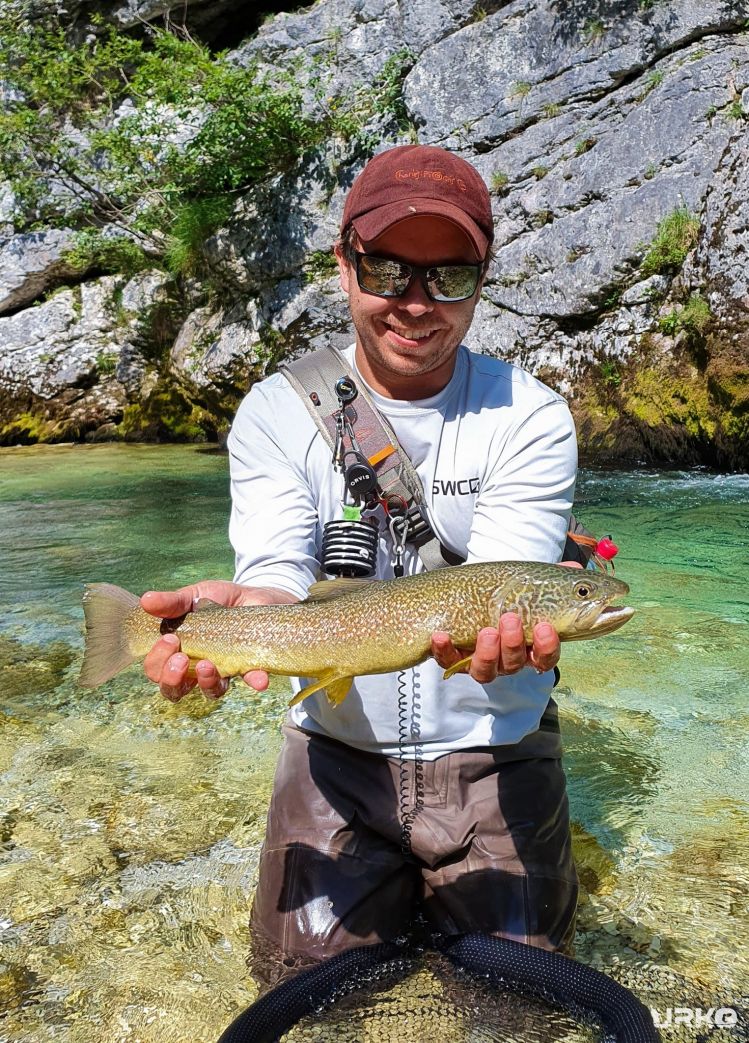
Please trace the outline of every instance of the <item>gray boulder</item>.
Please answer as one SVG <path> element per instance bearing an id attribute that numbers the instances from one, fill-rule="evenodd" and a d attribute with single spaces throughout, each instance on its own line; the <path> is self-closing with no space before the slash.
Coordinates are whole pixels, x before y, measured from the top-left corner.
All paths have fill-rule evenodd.
<path id="1" fill-rule="evenodd" d="M 13 236 L 0 247 L 0 314 L 19 309 L 35 301 L 48 290 L 78 276 L 79 272 L 74 266 L 64 260 L 64 254 L 71 249 L 74 243 L 72 231 L 62 229 L 48 229 L 43 231 L 25 233 Z"/>
<path id="2" fill-rule="evenodd" d="M 0 440 L 12 439 L 14 414 L 20 404 L 24 411 L 32 411 L 54 431 L 79 434 L 121 416 L 130 396 L 138 394 L 150 364 L 143 347 L 149 342 L 151 311 L 164 290 L 165 281 L 162 273 L 142 273 L 130 282 L 114 275 L 58 292 L 37 306 L 0 318 L 0 431 Z M 3 421 L 8 431 L 3 435 Z"/>
<path id="3" fill-rule="evenodd" d="M 708 286 L 710 308 L 717 320 L 728 326 L 746 326 L 749 321 L 749 182 L 749 131 L 746 123 L 738 123 L 706 193 L 701 236 L 692 267 L 684 274 L 694 287 L 701 285 Z"/>
<path id="4" fill-rule="evenodd" d="M 300 59 L 322 59 L 321 75 L 325 77 L 329 93 L 334 95 L 352 87 L 368 83 L 380 73 L 388 58 L 405 48 L 418 54 L 439 41 L 447 38 L 472 20 L 476 5 L 474 0 L 433 0 L 415 0 L 404 5 L 392 0 L 320 0 L 315 5 L 290 13 L 283 13 L 260 27 L 257 35 L 235 50 L 234 59 L 244 64 L 256 59 L 265 68 L 296 66 Z"/>

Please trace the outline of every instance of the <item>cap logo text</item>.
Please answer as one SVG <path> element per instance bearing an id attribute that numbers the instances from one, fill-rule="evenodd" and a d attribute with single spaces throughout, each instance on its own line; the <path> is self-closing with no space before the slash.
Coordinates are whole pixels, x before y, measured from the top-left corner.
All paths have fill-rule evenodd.
<path id="1" fill-rule="evenodd" d="M 467 191 L 467 186 L 463 179 L 448 175 L 440 170 L 426 169 L 422 170 L 414 169 L 398 169 L 393 176 L 399 181 L 426 179 L 438 182 L 443 182 L 450 186 L 456 185 L 463 192 Z"/>

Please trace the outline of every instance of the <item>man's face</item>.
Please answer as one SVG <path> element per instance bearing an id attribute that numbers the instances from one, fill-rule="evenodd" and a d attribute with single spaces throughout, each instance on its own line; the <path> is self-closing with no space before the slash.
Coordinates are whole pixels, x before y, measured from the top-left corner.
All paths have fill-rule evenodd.
<path id="1" fill-rule="evenodd" d="M 471 323 L 480 291 L 480 285 L 471 299 L 455 303 L 432 302 L 418 277 L 401 298 L 383 298 L 368 294 L 358 286 L 354 263 L 348 263 L 337 248 L 342 288 L 348 295 L 351 314 L 356 332 L 357 364 L 363 377 L 377 391 L 391 398 L 418 399 L 435 394 L 447 384 L 452 374 L 457 350 Z M 475 264 L 481 261 L 467 236 L 451 222 L 437 217 L 417 216 L 398 223 L 375 240 L 355 243 L 356 248 L 362 252 L 422 266 L 442 264 Z"/>

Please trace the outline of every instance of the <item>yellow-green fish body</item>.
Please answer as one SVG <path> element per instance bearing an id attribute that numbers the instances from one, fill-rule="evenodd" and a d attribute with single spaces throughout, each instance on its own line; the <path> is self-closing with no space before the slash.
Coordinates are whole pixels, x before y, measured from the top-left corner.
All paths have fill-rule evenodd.
<path id="1" fill-rule="evenodd" d="M 141 609 L 137 597 L 109 584 L 89 584 L 83 597 L 88 639 L 79 683 L 93 688 L 149 651 L 160 633 L 171 631 L 178 635 L 182 650 L 194 663 L 203 658 L 213 662 L 222 676 L 241 675 L 255 668 L 274 674 L 318 678 L 295 698 L 295 702 L 324 687 L 331 701 L 341 702 L 355 676 L 395 671 L 418 664 L 430 656 L 432 632 L 447 631 L 456 646 L 472 651 L 481 628 L 497 625 L 501 612 L 519 612 L 529 645 L 534 625 L 545 620 L 554 626 L 562 640 L 588 639 L 614 631 L 631 617 L 633 609 L 609 603 L 630 590 L 626 584 L 604 573 L 534 562 L 496 562 L 458 566 L 387 581 L 351 580 L 326 581 L 313 585 L 306 601 L 297 604 L 227 608 L 204 602 L 181 620 L 161 622 Z"/>

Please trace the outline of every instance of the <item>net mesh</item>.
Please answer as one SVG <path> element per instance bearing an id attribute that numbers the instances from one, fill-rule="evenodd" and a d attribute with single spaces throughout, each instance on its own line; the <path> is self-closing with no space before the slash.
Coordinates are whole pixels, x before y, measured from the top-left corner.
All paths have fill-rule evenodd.
<path id="1" fill-rule="evenodd" d="M 481 934 L 441 940 L 442 956 L 430 952 L 417 961 L 396 945 L 377 945 L 351 950 L 295 977 L 263 997 L 234 1021 L 222 1036 L 220 1043 L 268 1043 L 281 1037 L 289 1041 L 320 1039 L 382 1041 L 411 1039 L 484 1041 L 495 1040 L 555 1040 L 578 1043 L 601 1038 L 596 1025 L 603 1025 L 605 1038 L 620 1043 L 655 1043 L 660 1037 L 646 1007 L 622 985 L 582 964 L 553 953 Z M 454 970 L 444 955 L 459 968 Z M 552 1008 L 565 1007 L 567 1014 Z"/>

